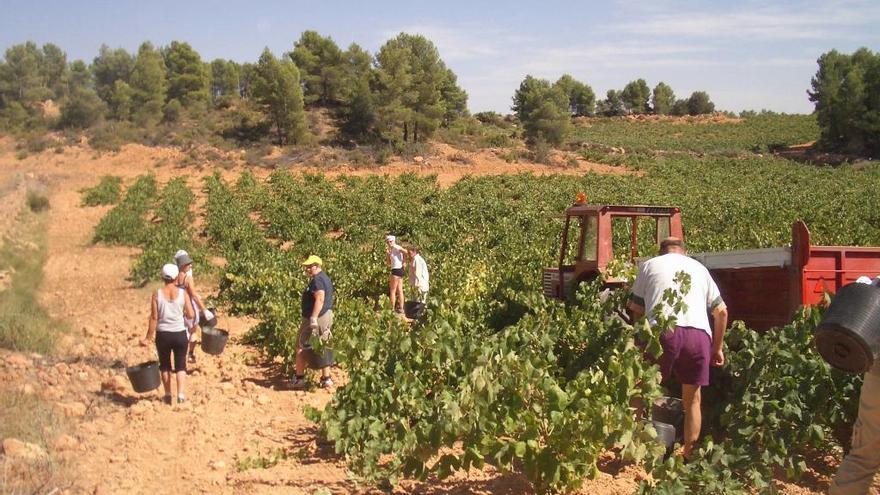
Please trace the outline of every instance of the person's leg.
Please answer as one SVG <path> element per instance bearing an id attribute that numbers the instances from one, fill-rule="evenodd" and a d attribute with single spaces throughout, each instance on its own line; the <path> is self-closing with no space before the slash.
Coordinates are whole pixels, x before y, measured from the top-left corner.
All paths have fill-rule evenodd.
<path id="1" fill-rule="evenodd" d="M 188 355 L 189 362 L 194 363 L 196 360 L 195 354 L 196 344 L 197 337 L 200 335 L 200 327 L 196 321 L 196 322 L 189 331 Z"/>
<path id="2" fill-rule="evenodd" d="M 404 312 L 405 298 L 403 288 L 403 279 L 398 277 L 397 288 L 399 303 L 399 308 L 401 313 Z"/>
<path id="3" fill-rule="evenodd" d="M 160 376 L 164 391 L 165 397 L 171 397 L 172 394 L 171 389 L 171 370 L 167 371 L 161 371 Z"/>
<path id="4" fill-rule="evenodd" d="M 392 273 L 389 277 L 389 294 L 390 302 L 392 310 L 394 310 L 396 306 L 396 284 L 397 278 Z"/>
<path id="5" fill-rule="evenodd" d="M 864 494 L 868 492 L 874 477 L 880 467 L 880 365 L 875 364 L 871 370 L 865 374 L 860 394 L 858 416 L 854 425 L 851 450 L 844 458 L 830 487 L 829 494 L 835 495 Z"/>
<path id="6" fill-rule="evenodd" d="M 165 332 L 157 332 L 155 343 L 159 362 L 160 376 L 166 399 L 171 398 L 171 348 L 167 340 L 167 336 Z"/>
<path id="7" fill-rule="evenodd" d="M 186 332 L 176 332 L 174 343 L 172 348 L 174 361 L 174 368 L 177 380 L 178 402 L 182 402 L 186 398 L 185 391 L 186 365 L 187 360 L 188 340 Z"/>
<path id="8" fill-rule="evenodd" d="M 682 396 L 684 411 L 684 438 L 683 455 L 686 459 L 691 456 L 695 444 L 699 437 L 701 426 L 701 389 L 699 385 L 682 384 Z"/>
<path id="9" fill-rule="evenodd" d="M 295 361 L 294 366 L 294 376 L 290 384 L 293 388 L 300 389 L 305 388 L 304 376 L 306 365 L 306 359 L 303 350 L 310 347 L 309 341 L 311 336 L 311 332 L 310 323 L 308 318 L 303 318 L 297 335 Z"/>

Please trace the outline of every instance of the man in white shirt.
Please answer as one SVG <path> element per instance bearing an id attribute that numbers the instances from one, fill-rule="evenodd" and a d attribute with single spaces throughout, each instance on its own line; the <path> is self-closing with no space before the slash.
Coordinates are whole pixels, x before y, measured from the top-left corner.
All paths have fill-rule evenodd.
<path id="1" fill-rule="evenodd" d="M 664 352 L 660 358 L 660 367 L 664 381 L 673 373 L 682 386 L 682 395 L 685 417 L 683 454 L 686 459 L 691 456 L 701 428 L 701 402 L 700 387 L 709 385 L 709 365 L 721 367 L 724 363 L 722 343 L 727 324 L 728 312 L 717 286 L 706 268 L 696 260 L 687 257 L 682 239 L 671 237 L 661 241 L 660 255 L 647 261 L 641 266 L 633 287 L 629 307 L 636 319 L 646 314 L 653 319 L 651 313 L 656 306 L 666 317 L 675 316 L 675 328 L 663 333 L 659 339 Z M 682 291 L 675 279 L 680 272 L 686 273 L 690 279 L 688 293 L 681 294 L 685 307 L 676 313 L 663 299 L 664 293 L 667 289 Z M 712 313 L 715 327 L 710 330 L 708 311 Z"/>
<path id="2" fill-rule="evenodd" d="M 418 300 L 423 304 L 427 302 L 427 296 L 429 289 L 429 274 L 427 265 L 424 259 L 420 254 L 420 249 L 416 246 L 411 246 L 407 249 L 411 256 L 411 264 L 409 276 L 409 281 L 418 291 L 419 295 Z"/>

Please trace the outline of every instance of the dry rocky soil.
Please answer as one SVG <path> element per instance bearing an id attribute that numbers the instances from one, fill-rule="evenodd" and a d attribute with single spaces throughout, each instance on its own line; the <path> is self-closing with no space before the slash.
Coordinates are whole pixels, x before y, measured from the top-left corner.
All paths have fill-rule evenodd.
<path id="1" fill-rule="evenodd" d="M 254 320 L 221 316 L 221 326 L 230 332 L 231 340 L 222 356 L 200 355 L 188 378 L 190 402 L 172 406 L 162 404 L 160 391 L 142 394 L 133 392 L 123 368 L 152 358 L 152 349 L 137 346 L 147 327 L 149 295 L 156 285 L 136 289 L 125 279 L 137 250 L 90 243 L 94 227 L 110 207 L 81 207 L 81 189 L 95 185 L 103 174 L 122 176 L 128 185 L 135 176 L 151 171 L 162 182 L 181 174 L 188 175 L 201 207 L 200 178 L 214 171 L 212 166 L 179 168 L 183 155 L 177 150 L 127 145 L 119 153 L 97 154 L 86 145 L 67 147 L 62 152 L 48 151 L 18 160 L 11 139 L 0 139 L 0 237 L 8 231 L 25 202 L 25 188 L 38 183 L 44 185 L 50 199 L 47 228 L 48 255 L 40 300 L 65 327 L 55 353 L 46 356 L 0 350 L 0 386 L 43 397 L 65 419 L 65 431 L 47 441 L 49 450 L 13 439 L 3 439 L 3 473 L 14 463 L 28 463 L 49 456 L 60 474 L 38 493 L 116 494 L 121 493 L 253 493 L 258 494 L 383 493 L 357 482 L 333 448 L 320 440 L 316 426 L 303 416 L 303 406 L 323 407 L 331 398 L 332 391 L 316 389 L 304 392 L 286 390 L 277 363 L 265 362 L 256 350 L 239 342 Z M 338 168 L 331 173 L 434 173 L 445 186 L 465 175 L 520 172 L 547 173 L 582 173 L 587 170 L 609 173 L 628 171 L 582 161 L 576 167 L 556 168 L 527 163 L 508 164 L 487 150 L 469 154 L 468 164 L 461 164 L 461 152 L 436 144 L 433 156 L 369 170 Z M 422 483 L 404 482 L 395 493 L 530 493 L 530 487 L 522 476 L 486 469 Z M 633 466 L 618 463 L 610 453 L 597 480 L 588 480 L 580 492 L 594 494 L 630 494 L 644 473 Z M 828 476 L 816 475 L 798 484 L 779 484 L 786 493 L 818 493 L 827 488 Z M 216 293 L 216 285 L 204 280 L 199 285 L 207 295 Z M 344 372 L 333 370 L 337 387 L 345 383 Z M 222 173 L 233 179 L 242 169 L 240 165 Z M 12 492 L 13 486 L 3 486 L 0 478 L 0 493 Z"/>

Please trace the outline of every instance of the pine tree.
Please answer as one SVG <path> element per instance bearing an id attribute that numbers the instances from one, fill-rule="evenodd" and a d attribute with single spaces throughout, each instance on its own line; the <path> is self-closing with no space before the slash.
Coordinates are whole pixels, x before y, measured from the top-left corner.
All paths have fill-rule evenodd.
<path id="1" fill-rule="evenodd" d="M 167 100 L 177 99 L 185 108 L 200 111 L 205 109 L 209 100 L 209 85 L 208 68 L 202 61 L 199 54 L 187 42 L 172 41 L 170 45 L 164 48 L 162 52 L 167 70 Z"/>
<path id="2" fill-rule="evenodd" d="M 253 83 L 253 93 L 254 97 L 264 109 L 275 130 L 277 141 L 281 145 L 300 142 L 304 140 L 306 135 L 306 126 L 304 116 L 304 108 L 302 91 L 300 86 L 299 71 L 291 61 L 279 62 L 267 47 L 263 52 L 256 67 Z"/>
<path id="3" fill-rule="evenodd" d="M 139 48 L 134 67 L 130 79 L 132 94 L 131 98 L 134 111 L 134 121 L 141 125 L 152 125 L 158 123 L 162 118 L 166 95 L 166 76 L 165 63 L 159 51 L 149 42 L 144 42 Z"/>
<path id="4" fill-rule="evenodd" d="M 659 82 L 653 90 L 651 105 L 654 113 L 660 115 L 666 115 L 672 112 L 673 107 L 675 103 L 675 96 L 672 88 L 663 82 Z"/>

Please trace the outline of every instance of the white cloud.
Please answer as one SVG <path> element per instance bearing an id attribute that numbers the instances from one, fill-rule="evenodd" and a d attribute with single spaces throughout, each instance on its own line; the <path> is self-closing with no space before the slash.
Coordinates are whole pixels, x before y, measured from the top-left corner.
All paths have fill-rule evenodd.
<path id="1" fill-rule="evenodd" d="M 733 12 L 701 11 L 693 10 L 653 15 L 642 20 L 622 23 L 609 27 L 610 31 L 652 36 L 694 37 L 717 39 L 730 38 L 764 40 L 796 40 L 838 38 L 849 36 L 853 38 L 864 37 L 862 33 L 848 33 L 849 30 L 862 28 L 876 34 L 874 27 L 880 22 L 880 5 L 875 2 L 851 1 L 821 2 L 820 3 L 802 2 L 784 7 L 759 4 L 745 4 L 741 10 Z"/>
<path id="2" fill-rule="evenodd" d="M 443 60 L 448 61 L 469 61 L 498 56 L 510 49 L 510 45 L 528 41 L 525 37 L 520 36 L 498 29 L 482 29 L 478 26 L 453 27 L 437 25 L 410 25 L 395 31 L 387 31 L 383 33 L 385 39 L 393 38 L 401 32 L 412 34 L 420 34 L 431 40 L 438 49 Z"/>

